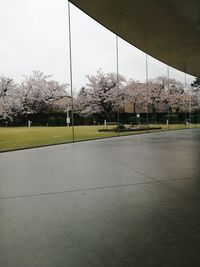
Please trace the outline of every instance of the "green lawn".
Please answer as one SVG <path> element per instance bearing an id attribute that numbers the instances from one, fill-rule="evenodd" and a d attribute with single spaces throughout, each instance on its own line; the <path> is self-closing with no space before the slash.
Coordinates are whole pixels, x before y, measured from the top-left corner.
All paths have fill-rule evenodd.
<path id="1" fill-rule="evenodd" d="M 14 128 L 8 127 L 6 128 L 0 128 L 0 151 L 7 151 L 15 149 L 26 148 L 41 146 L 46 145 L 63 143 L 72 142 L 72 127 L 30 127 L 32 128 L 24 127 L 18 127 Z M 118 133 L 112 132 L 99 132 L 97 130 L 105 126 L 75 126 L 74 129 L 75 137 L 75 141 L 86 140 L 100 138 L 110 137 L 119 135 Z M 169 128 L 170 130 L 183 129 L 189 128 L 189 126 L 180 125 L 170 125 Z M 146 132 L 144 131 L 142 132 L 125 132 L 119 134 L 124 135 L 136 134 Z M 167 125 L 161 125 L 162 129 L 161 131 L 165 131 L 168 130 Z M 200 125 L 196 125 L 195 127 L 200 127 Z M 112 125 L 108 127 L 113 127 Z M 192 128 L 195 126 L 190 126 Z"/>
<path id="2" fill-rule="evenodd" d="M 72 127 L 30 127 L 32 128 L 24 127 L 16 127 L 14 128 L 8 127 L 6 128 L 0 128 L 0 151 L 5 151 L 22 148 L 26 148 L 39 146 L 46 145 L 64 143 L 68 142 L 72 142 Z M 108 137 L 115 136 L 117 133 L 98 133 L 99 126 L 76 126 L 74 129 L 75 137 L 75 141 L 86 140 L 90 139 Z"/>

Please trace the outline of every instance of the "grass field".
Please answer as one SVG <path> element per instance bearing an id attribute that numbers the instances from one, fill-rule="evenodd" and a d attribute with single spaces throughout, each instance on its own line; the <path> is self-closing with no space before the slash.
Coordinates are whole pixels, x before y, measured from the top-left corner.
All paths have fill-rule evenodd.
<path id="1" fill-rule="evenodd" d="M 7 151 L 17 149 L 34 147 L 46 145 L 56 144 L 63 143 L 72 142 L 72 127 L 30 127 L 32 128 L 24 127 L 18 127 L 14 128 L 8 127 L 0 128 L 0 151 Z M 97 130 L 105 126 L 74 126 L 75 141 L 94 139 L 101 138 L 117 136 L 119 133 L 113 132 L 99 132 Z M 200 125 L 192 125 L 188 126 L 180 125 L 169 125 L 169 130 L 185 129 L 189 128 L 200 127 Z M 120 135 L 128 135 L 133 134 L 144 133 L 145 131 L 141 132 L 126 132 L 120 133 Z M 168 125 L 159 125 L 163 128 L 158 131 L 164 131 L 168 130 Z"/>

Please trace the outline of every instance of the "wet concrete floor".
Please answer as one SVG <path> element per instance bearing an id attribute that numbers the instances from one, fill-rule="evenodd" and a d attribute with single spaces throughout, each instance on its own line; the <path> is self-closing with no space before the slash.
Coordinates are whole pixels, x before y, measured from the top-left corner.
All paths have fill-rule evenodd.
<path id="1" fill-rule="evenodd" d="M 158 267 L 186 267 L 200 266 L 200 129 L 148 134 L 100 140 L 4 153 L 0 153 L 0 267 L 99 267 L 104 266 L 112 267 L 124 266 L 143 267 L 147 266 Z"/>

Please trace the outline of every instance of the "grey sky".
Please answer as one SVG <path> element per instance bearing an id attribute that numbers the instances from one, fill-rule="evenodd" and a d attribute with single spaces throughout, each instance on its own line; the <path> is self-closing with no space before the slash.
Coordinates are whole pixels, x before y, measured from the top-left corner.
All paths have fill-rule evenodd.
<path id="1" fill-rule="evenodd" d="M 22 74 L 30 74 L 32 70 L 40 70 L 47 74 L 52 74 L 54 79 L 63 82 L 69 82 L 69 58 L 68 33 L 67 0 L 1 0 L 0 5 L 1 14 L 0 19 L 1 44 L 0 51 L 0 74 L 14 78 L 18 83 L 22 78 Z M 72 5 L 71 6 L 72 42 L 73 68 L 73 83 L 76 91 L 87 82 L 85 75 L 90 74 L 95 74 L 100 67 L 104 72 L 116 72 L 116 58 L 115 35 L 109 31 Z M 119 72 L 129 78 L 145 81 L 145 54 L 121 39 L 119 39 Z M 166 65 L 150 57 L 149 58 L 149 78 L 153 78 L 160 75 L 167 75 L 167 69 Z M 170 68 L 170 76 L 179 80 L 184 81 L 184 73 Z M 187 75 L 187 81 L 191 82 L 194 77 Z"/>

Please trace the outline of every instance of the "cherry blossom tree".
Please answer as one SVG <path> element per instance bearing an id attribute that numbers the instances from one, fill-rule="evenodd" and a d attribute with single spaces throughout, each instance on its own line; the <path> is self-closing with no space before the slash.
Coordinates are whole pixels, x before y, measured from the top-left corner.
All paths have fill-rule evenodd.
<path id="1" fill-rule="evenodd" d="M 135 80 L 129 80 L 126 85 L 124 89 L 124 99 L 123 103 L 124 105 L 129 104 L 133 105 L 133 113 L 135 113 L 138 111 L 138 107 L 141 111 L 141 107 L 144 107 L 147 102 L 147 89 L 146 84 L 134 81 Z"/>
<path id="2" fill-rule="evenodd" d="M 87 75 L 88 83 L 85 88 L 82 88 L 77 98 L 77 105 L 79 110 L 81 110 L 81 114 L 83 114 L 86 116 L 94 116 L 98 115 L 111 121 L 112 119 L 113 112 L 117 112 L 120 107 L 121 109 L 121 104 L 120 98 L 122 101 L 123 95 L 123 90 L 126 82 L 125 78 L 121 75 L 117 76 L 116 73 L 109 73 L 105 74 L 100 70 L 98 70 L 96 75 Z"/>
<path id="3" fill-rule="evenodd" d="M 170 79 L 169 82 L 168 100 L 169 106 L 169 111 L 177 113 L 181 112 L 185 112 L 188 111 L 186 106 L 187 92 L 186 92 L 182 83 L 174 79 Z"/>
<path id="4" fill-rule="evenodd" d="M 23 116 L 27 114 L 36 114 L 57 112 L 64 113 L 71 108 L 71 98 L 67 92 L 68 84 L 61 84 L 56 81 L 51 79 L 51 75 L 46 75 L 39 71 L 33 71 L 31 75 L 24 77 L 23 81 L 19 84 L 15 84 L 13 80 L 9 78 L 4 77 L 0 77 L 0 119 L 12 121 L 14 117 Z"/>
<path id="5" fill-rule="evenodd" d="M 12 120 L 12 118 L 16 116 L 20 113 L 21 109 L 20 96 L 20 92 L 19 94 L 20 89 L 18 85 L 14 83 L 15 82 L 11 79 L 6 77 L 1 76 L 3 77 L 0 77 L 0 119 L 7 120 L 9 119 Z"/>
<path id="6" fill-rule="evenodd" d="M 58 108 L 58 101 L 56 105 L 56 101 L 62 98 L 66 98 L 67 94 L 67 90 L 68 84 L 59 84 L 58 82 L 51 79 L 52 75 L 46 75 L 42 72 L 38 71 L 33 71 L 31 75 L 25 77 L 21 84 L 22 106 L 23 113 L 27 113 L 31 114 L 36 113 L 46 113 L 50 112 L 55 111 L 55 108 Z M 70 102 L 66 102 L 66 106 L 62 108 L 66 109 Z M 62 105 L 63 107 L 63 102 Z"/>
<path id="7" fill-rule="evenodd" d="M 153 79 L 148 82 L 148 111 L 153 113 L 162 112 L 166 112 L 168 107 L 168 96 L 167 92 L 166 83 L 165 77 L 158 77 L 154 79 Z"/>
<path id="8" fill-rule="evenodd" d="M 200 77 L 196 77 L 196 78 L 192 84 L 191 82 L 191 102 L 192 110 L 193 112 L 200 111 Z"/>
<path id="9" fill-rule="evenodd" d="M 86 88 L 84 87 L 82 87 L 79 92 L 77 96 L 75 98 L 74 104 L 75 112 L 79 114 L 79 115 L 85 117 L 83 116 L 88 116 L 89 113 L 90 115 L 90 96 Z"/>
<path id="10" fill-rule="evenodd" d="M 193 84 L 190 92 L 184 87 L 182 83 L 174 79 L 168 79 L 165 77 L 159 77 L 148 81 L 148 84 L 132 80 L 127 81 L 125 77 L 121 75 L 116 76 L 116 73 L 103 73 L 100 68 L 95 75 L 87 75 L 88 83 L 83 87 L 74 98 L 74 112 L 79 114 L 80 116 L 106 119 L 112 121 L 118 111 L 124 112 L 126 105 L 131 104 L 133 107 L 133 113 L 139 112 L 164 113 L 168 111 L 176 113 L 189 111 L 189 99 L 192 103 L 192 111 L 199 110 L 200 104 L 200 82 L 196 80 Z M 52 75 L 46 75 L 42 72 L 38 71 L 34 71 L 29 75 L 25 76 L 20 84 L 16 84 L 12 79 L 5 77 L 0 77 L 0 119 L 6 120 L 29 114 L 49 114 L 57 112 L 65 113 L 71 110 L 71 98 L 67 91 L 69 84 L 62 84 L 52 79 Z"/>
<path id="11" fill-rule="evenodd" d="M 161 77 L 158 77 L 158 78 L 151 80 L 148 81 L 148 84 L 144 83 L 138 82 L 131 80 L 127 82 L 127 86 L 125 88 L 125 104 L 130 102 L 133 106 L 133 113 L 139 112 L 137 111 L 139 110 L 145 112 L 165 112 L 166 110 L 166 106 L 168 103 L 167 98 L 166 87 L 163 80 L 165 78 Z"/>
<path id="12" fill-rule="evenodd" d="M 169 79 L 168 81 L 167 77 L 161 77 L 163 76 L 155 78 L 149 81 L 148 86 L 148 101 L 150 109 L 148 109 L 152 112 L 185 112 L 188 108 L 186 104 L 187 101 L 189 97 L 189 94 L 184 87 L 183 83 L 180 82 L 175 79 Z"/>
<path id="13" fill-rule="evenodd" d="M 127 81 L 123 76 L 119 75 L 119 92 L 117 86 L 117 77 L 115 73 L 110 73 L 104 74 L 100 69 L 96 75 L 87 75 L 89 82 L 86 86 L 81 89 L 76 99 L 76 108 L 80 115 L 85 116 L 93 116 L 99 114 L 110 119 L 109 115 L 118 110 L 122 111 L 124 106 L 129 104 L 133 105 L 133 114 L 139 111 L 145 112 L 156 113 L 161 112 L 165 113 L 169 111 L 172 112 L 186 112 L 188 109 L 186 103 L 189 96 L 182 83 L 174 79 L 168 79 L 165 77 L 158 77 L 148 81 L 148 84 L 132 80 Z"/>

